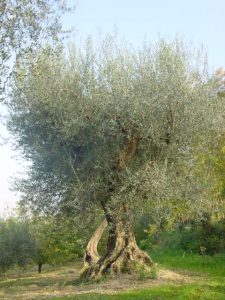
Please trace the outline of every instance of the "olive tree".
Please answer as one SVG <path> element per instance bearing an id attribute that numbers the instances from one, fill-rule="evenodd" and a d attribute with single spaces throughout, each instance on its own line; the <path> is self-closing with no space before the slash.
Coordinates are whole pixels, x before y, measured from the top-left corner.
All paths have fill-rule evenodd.
<path id="1" fill-rule="evenodd" d="M 50 264 L 57 264 L 74 260 L 78 257 L 82 255 L 82 250 L 84 246 L 84 242 L 82 236 L 80 237 L 75 224 L 74 220 L 70 220 L 69 218 L 58 218 L 50 216 L 44 217 L 33 217 L 30 225 L 33 241 L 34 239 L 34 249 L 32 257 L 33 261 L 38 265 L 38 272 L 41 273 L 43 265 L 47 263 Z"/>
<path id="2" fill-rule="evenodd" d="M 8 105 L 10 112 L 9 127 L 25 157 L 32 162 L 27 179 L 18 184 L 24 195 L 24 202 L 33 209 L 38 209 L 45 213 L 51 211 L 56 213 L 62 210 L 78 213 L 88 212 L 93 213 L 101 207 L 105 218 L 88 243 L 84 259 L 83 277 L 95 278 L 108 272 L 130 271 L 139 265 L 149 270 L 153 263 L 149 255 L 139 249 L 132 231 L 132 222 L 137 211 L 146 205 L 158 205 L 158 210 L 163 211 L 163 203 L 172 199 L 174 202 L 185 201 L 203 206 L 207 197 L 205 190 L 205 182 L 194 176 L 195 157 L 198 151 L 207 151 L 208 142 L 224 131 L 224 103 L 217 94 L 218 80 L 208 74 L 206 64 L 195 58 L 179 40 L 172 42 L 160 41 L 154 46 L 144 45 L 142 49 L 135 50 L 113 37 L 107 37 L 97 46 L 93 46 L 91 39 L 87 40 L 86 46 L 79 49 L 73 46 L 68 57 L 60 52 L 56 54 L 48 47 L 36 57 L 18 67 L 14 90 Z M 97 249 L 97 245 L 106 226 L 109 232 L 105 254 L 100 258 Z"/>
<path id="3" fill-rule="evenodd" d="M 0 272 L 5 274 L 8 269 L 16 264 L 24 267 L 27 263 L 31 262 L 32 256 L 34 252 L 34 241 L 29 227 L 29 223 L 11 217 L 5 220 L 0 220 Z"/>

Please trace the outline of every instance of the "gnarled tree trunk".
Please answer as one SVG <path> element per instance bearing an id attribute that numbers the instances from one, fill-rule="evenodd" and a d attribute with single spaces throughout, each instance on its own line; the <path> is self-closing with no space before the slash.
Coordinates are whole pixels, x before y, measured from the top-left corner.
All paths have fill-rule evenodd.
<path id="1" fill-rule="evenodd" d="M 145 269 L 145 270 L 149 271 L 153 263 L 151 259 L 146 252 L 141 251 L 136 243 L 135 238 L 129 226 L 126 226 L 123 220 L 118 220 L 110 224 L 108 240 L 107 244 L 106 253 L 101 258 L 97 258 L 96 253 L 97 247 L 97 243 L 95 243 L 94 250 L 90 256 L 94 258 L 91 260 L 87 259 L 87 253 L 90 253 L 90 247 L 89 243 L 93 244 L 92 243 L 93 237 L 88 244 L 89 250 L 87 249 L 85 256 L 85 265 L 82 274 L 82 278 L 87 279 L 94 279 L 99 278 L 102 274 L 112 273 L 116 274 L 121 273 L 131 273 L 137 271 L 140 267 Z M 101 224 L 96 232 L 100 232 L 99 228 L 104 228 Z M 100 235 L 98 235 L 98 239 L 95 239 L 95 241 L 100 240 Z"/>
<path id="2" fill-rule="evenodd" d="M 82 272 L 82 277 L 85 279 L 95 279 L 104 274 L 109 273 L 118 273 L 125 272 L 130 273 L 141 268 L 149 271 L 153 263 L 148 254 L 139 249 L 132 231 L 129 220 L 128 207 L 124 202 L 123 205 L 113 205 L 111 202 L 111 210 L 107 205 L 107 201 L 102 200 L 101 203 L 103 209 L 106 217 L 106 223 L 102 223 L 96 231 L 88 244 L 87 250 L 84 259 L 85 263 Z M 124 148 L 117 153 L 115 161 L 115 175 L 123 171 L 129 163 L 137 154 L 140 137 L 135 133 L 134 126 L 130 121 L 126 125 L 121 127 L 121 129 L 124 134 Z M 100 258 L 97 251 L 97 246 L 103 232 L 107 225 L 107 222 L 109 227 L 109 233 L 107 247 L 105 255 Z M 110 185 L 106 195 L 110 196 L 116 189 L 115 185 L 116 179 L 114 185 Z"/>

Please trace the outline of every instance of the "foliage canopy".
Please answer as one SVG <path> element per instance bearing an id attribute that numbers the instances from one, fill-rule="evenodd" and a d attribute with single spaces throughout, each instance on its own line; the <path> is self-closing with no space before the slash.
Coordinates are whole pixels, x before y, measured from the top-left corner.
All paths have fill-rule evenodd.
<path id="1" fill-rule="evenodd" d="M 180 40 L 169 42 L 161 40 L 154 46 L 145 45 L 139 50 L 134 50 L 124 43 L 119 42 L 115 36 L 108 36 L 96 47 L 90 37 L 82 49 L 72 46 L 67 57 L 60 50 L 57 54 L 48 47 L 18 66 L 13 94 L 8 104 L 10 113 L 9 127 L 17 141 L 17 145 L 23 149 L 24 157 L 31 160 L 32 164 L 29 171 L 28 180 L 24 180 L 17 185 L 24 194 L 24 202 L 34 209 L 39 209 L 44 212 L 64 210 L 81 212 L 101 203 L 107 203 L 112 211 L 118 213 L 117 207 L 125 203 L 134 208 L 140 208 L 143 203 L 157 203 L 161 200 L 194 201 L 204 205 L 206 182 L 194 175 L 196 153 L 207 150 L 209 143 L 224 132 L 224 103 L 217 93 L 219 84 L 217 78 L 209 75 L 206 64 L 194 56 Z"/>

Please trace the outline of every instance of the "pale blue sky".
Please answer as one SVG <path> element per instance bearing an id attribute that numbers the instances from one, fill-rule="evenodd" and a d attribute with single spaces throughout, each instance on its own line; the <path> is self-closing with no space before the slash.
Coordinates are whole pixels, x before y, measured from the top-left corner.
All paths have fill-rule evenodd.
<path id="1" fill-rule="evenodd" d="M 203 44 L 208 54 L 210 66 L 214 68 L 224 65 L 225 53 L 225 0 L 154 0 L 110 0 L 78 0 L 77 8 L 74 15 L 65 19 L 65 24 L 75 26 L 76 32 L 84 38 L 90 33 L 96 34 L 99 30 L 104 33 L 111 32 L 116 25 L 120 35 L 137 46 L 141 44 L 145 38 L 151 42 L 155 42 L 158 38 L 158 36 L 168 38 L 174 38 L 176 34 L 180 34 L 187 42 L 191 42 L 197 47 Z M 77 3 L 71 0 L 70 3 Z"/>
<path id="2" fill-rule="evenodd" d="M 210 69 L 213 70 L 221 66 L 225 67 L 225 0 L 160 0 L 156 1 L 150 0 L 80 0 L 74 1 L 70 0 L 70 3 L 77 3 L 77 7 L 74 14 L 64 18 L 64 26 L 75 26 L 75 31 L 74 35 L 77 42 L 84 38 L 90 33 L 95 35 L 100 32 L 103 34 L 111 31 L 116 27 L 120 36 L 132 43 L 136 47 L 140 46 L 143 41 L 155 42 L 160 37 L 172 39 L 178 34 L 189 43 L 195 47 L 203 45 L 208 55 Z M 10 149 L 9 145 L 0 146 L 0 156 L 1 160 L 0 171 L 0 212 L 8 206 L 12 207 L 19 198 L 9 191 L 9 178 L 18 172 L 23 170 L 23 162 L 18 162 L 14 159 L 16 154 Z M 1 133 L 7 136 L 7 134 L 1 125 Z"/>

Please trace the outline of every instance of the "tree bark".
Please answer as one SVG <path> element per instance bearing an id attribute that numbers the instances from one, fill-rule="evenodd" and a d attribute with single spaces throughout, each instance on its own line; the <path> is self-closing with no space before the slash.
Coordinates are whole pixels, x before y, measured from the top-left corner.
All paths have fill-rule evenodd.
<path id="1" fill-rule="evenodd" d="M 40 263 L 38 265 L 38 273 L 40 274 L 42 270 L 42 265 L 44 264 Z"/>
<path id="2" fill-rule="evenodd" d="M 105 255 L 100 258 L 93 259 L 90 263 L 85 260 L 85 265 L 82 271 L 82 279 L 96 279 L 103 275 L 108 274 L 129 273 L 136 272 L 138 269 L 143 268 L 149 272 L 153 263 L 151 259 L 147 253 L 140 250 L 137 244 L 134 236 L 129 226 L 126 226 L 125 221 L 118 220 L 111 224 L 110 223 L 109 233 L 106 251 Z M 98 235 L 98 242 L 101 237 Z M 92 237 L 89 243 L 92 242 Z M 95 250 L 97 246 L 95 243 Z M 102 225 L 99 226 L 102 228 Z"/>

